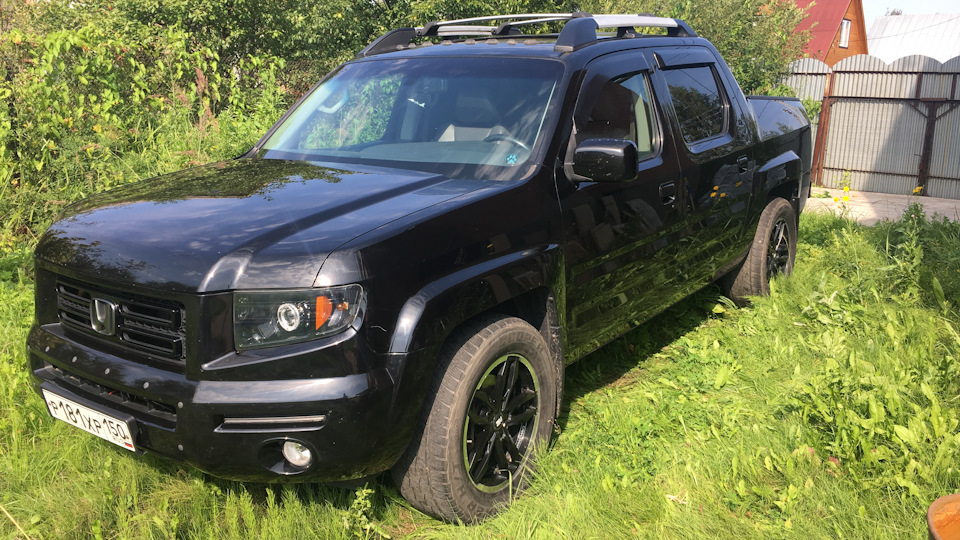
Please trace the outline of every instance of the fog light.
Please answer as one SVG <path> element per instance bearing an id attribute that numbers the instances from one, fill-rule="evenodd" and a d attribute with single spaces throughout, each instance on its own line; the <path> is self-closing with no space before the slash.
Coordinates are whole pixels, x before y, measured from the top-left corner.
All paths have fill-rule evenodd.
<path id="1" fill-rule="evenodd" d="M 311 465 L 313 460 L 312 453 L 305 445 L 295 441 L 285 441 L 282 448 L 282 453 L 285 459 L 292 465 L 305 468 Z"/>

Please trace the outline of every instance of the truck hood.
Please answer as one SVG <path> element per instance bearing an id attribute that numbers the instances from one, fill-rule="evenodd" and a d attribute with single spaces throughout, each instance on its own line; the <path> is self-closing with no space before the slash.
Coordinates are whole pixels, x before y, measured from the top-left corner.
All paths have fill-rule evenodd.
<path id="1" fill-rule="evenodd" d="M 37 260 L 64 267 L 68 273 L 186 292 L 209 292 L 234 289 L 311 287 L 326 256 L 340 245 L 360 235 L 406 215 L 483 187 L 486 182 L 451 180 L 444 176 L 401 170 L 334 165 L 338 168 L 310 162 L 255 159 L 238 159 L 185 170 L 105 192 L 68 207 L 63 217 L 49 228 L 36 249 Z"/>

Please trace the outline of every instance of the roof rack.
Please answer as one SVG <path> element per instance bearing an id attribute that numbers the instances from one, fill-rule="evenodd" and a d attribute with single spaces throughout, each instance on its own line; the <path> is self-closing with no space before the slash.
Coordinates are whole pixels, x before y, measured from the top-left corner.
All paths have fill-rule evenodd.
<path id="1" fill-rule="evenodd" d="M 617 37 L 631 37 L 636 35 L 636 28 L 666 28 L 669 37 L 697 37 L 696 33 L 684 22 L 678 19 L 659 17 L 648 14 L 626 15 L 614 15 L 608 14 L 594 15 L 585 12 L 545 13 L 489 16 L 443 21 L 434 21 L 417 28 L 401 28 L 393 30 L 379 37 L 359 53 L 357 57 L 367 57 L 406 48 L 416 37 L 439 36 L 445 39 L 480 36 L 497 37 L 515 37 L 521 34 L 518 27 L 555 22 L 565 22 L 562 30 L 556 38 L 555 49 L 559 52 L 568 52 L 597 41 L 597 29 L 602 28 L 617 28 Z M 500 24 L 481 24 L 496 22 Z"/>

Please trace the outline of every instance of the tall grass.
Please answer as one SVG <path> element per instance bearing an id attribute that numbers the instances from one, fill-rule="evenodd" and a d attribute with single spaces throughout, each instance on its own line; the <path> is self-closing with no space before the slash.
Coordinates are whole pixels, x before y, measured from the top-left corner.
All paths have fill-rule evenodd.
<path id="1" fill-rule="evenodd" d="M 150 455 L 136 457 L 50 418 L 25 375 L 23 345 L 32 307 L 29 279 L 7 279 L 0 288 L 0 503 L 32 538 L 345 538 L 360 537 L 463 538 L 607 538 L 636 536 L 650 538 L 917 538 L 925 535 L 924 509 L 934 498 L 956 490 L 960 480 L 955 456 L 960 445 L 957 312 L 960 241 L 960 224 L 919 219 L 915 207 L 902 220 L 865 229 L 839 218 L 803 215 L 798 261 L 793 277 L 776 281 L 771 297 L 756 300 L 751 308 L 737 309 L 708 288 L 568 369 L 566 403 L 551 450 L 543 454 L 532 487 L 505 512 L 478 526 L 442 524 L 410 508 L 385 477 L 358 491 L 311 485 L 268 486 L 224 481 Z M 0 517 L 0 537 L 22 538 L 11 520 Z M 935 276 L 944 292 L 943 302 L 932 284 Z"/>

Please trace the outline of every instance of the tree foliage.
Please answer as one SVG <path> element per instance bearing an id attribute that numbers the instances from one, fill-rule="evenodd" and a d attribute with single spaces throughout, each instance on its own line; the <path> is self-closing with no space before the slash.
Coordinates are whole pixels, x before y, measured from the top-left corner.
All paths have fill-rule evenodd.
<path id="1" fill-rule="evenodd" d="M 391 28 L 421 25 L 429 21 L 502 13 L 587 11 L 595 13 L 648 13 L 681 18 L 718 47 L 745 90 L 755 92 L 771 89 L 793 59 L 799 57 L 807 36 L 792 32 L 803 15 L 790 0 L 714 0 L 708 4 L 684 0 L 327 0 L 323 3 L 289 0 L 0 0 L 0 219 L 0 244 L 42 229 L 60 203 L 131 180 L 243 151 L 290 104 L 321 76 Z"/>
<path id="2" fill-rule="evenodd" d="M 294 93 L 302 92 L 314 80 L 357 52 L 376 37 L 395 27 L 423 24 L 428 21 L 506 13 L 530 13 L 580 10 L 596 13 L 646 13 L 685 19 L 699 34 L 713 42 L 729 64 L 742 87 L 749 92 L 769 91 L 783 75 L 789 62 L 799 57 L 810 35 L 793 31 L 805 14 L 790 0 L 713 0 L 708 3 L 685 0 L 327 0 L 323 3 L 287 0 L 101 0 L 28 2 L 13 2 L 15 17 L 6 10 L 0 16 L 31 26 L 38 33 L 66 29 L 77 29 L 90 23 L 112 34 L 139 41 L 173 28 L 183 31 L 193 47 L 207 47 L 217 55 L 223 75 L 244 58 L 266 54 L 287 60 L 290 68 L 281 82 Z"/>
<path id="3" fill-rule="evenodd" d="M 690 0 L 585 0 L 576 7 L 592 13 L 650 13 L 654 15 L 678 18 L 687 22 L 701 36 L 712 42 L 724 58 L 743 89 L 748 93 L 765 93 L 777 85 L 784 75 L 790 62 L 802 56 L 802 50 L 809 39 L 809 32 L 794 32 L 796 27 L 805 15 L 792 0 L 713 0 L 709 3 Z"/>

